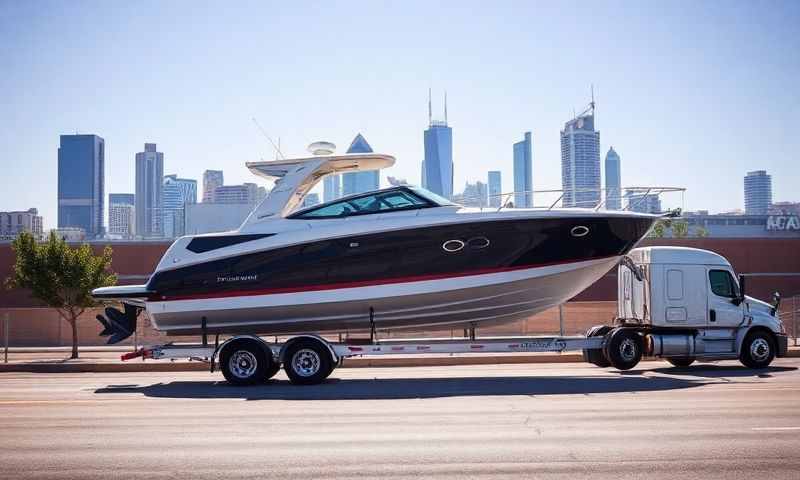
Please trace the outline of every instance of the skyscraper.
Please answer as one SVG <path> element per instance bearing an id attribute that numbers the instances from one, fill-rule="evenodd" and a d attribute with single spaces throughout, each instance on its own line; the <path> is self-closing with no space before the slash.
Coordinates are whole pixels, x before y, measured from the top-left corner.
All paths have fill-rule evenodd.
<path id="1" fill-rule="evenodd" d="M 748 215 L 766 215 L 772 202 L 772 194 L 771 177 L 765 170 L 749 171 L 744 178 L 744 187 L 745 213 Z"/>
<path id="2" fill-rule="evenodd" d="M 202 202 L 211 202 L 213 197 L 213 193 L 216 188 L 224 185 L 224 180 L 223 171 L 219 170 L 206 170 L 203 175 L 203 193 Z"/>
<path id="3" fill-rule="evenodd" d="M 108 233 L 112 235 L 127 239 L 133 238 L 135 234 L 135 195 L 128 193 L 109 193 L 109 212 Z"/>
<path id="4" fill-rule="evenodd" d="M 434 120 L 432 114 L 431 98 L 429 90 L 429 128 L 424 131 L 424 150 L 425 156 L 423 164 L 422 187 L 446 198 L 451 198 L 453 194 L 453 169 L 452 146 L 452 131 L 447 122 L 447 104 L 445 95 L 444 114 L 444 120 Z"/>
<path id="5" fill-rule="evenodd" d="M 562 188 L 564 192 L 562 203 L 564 207 L 574 207 L 593 208 L 599 203 L 601 186 L 600 153 L 600 133 L 594 129 L 594 104 L 592 103 L 590 109 L 565 124 L 564 130 L 560 132 L 562 165 Z"/>
<path id="6" fill-rule="evenodd" d="M 488 202 L 490 207 L 501 207 L 501 202 L 502 187 L 501 178 L 501 171 L 488 171 L 488 193 L 489 197 Z"/>
<path id="7" fill-rule="evenodd" d="M 158 238 L 163 236 L 163 210 L 163 153 L 156 150 L 156 143 L 145 143 L 144 152 L 136 153 L 136 190 L 135 195 L 136 235 L 145 238 Z"/>
<path id="8" fill-rule="evenodd" d="M 61 135 L 58 153 L 58 228 L 76 227 L 84 229 L 87 239 L 103 236 L 104 208 L 104 139 L 96 135 Z"/>
<path id="9" fill-rule="evenodd" d="M 515 197 L 514 202 L 514 206 L 520 208 L 529 208 L 533 206 L 532 181 L 532 141 L 531 132 L 525 132 L 523 140 L 513 145 L 514 185 Z"/>
<path id="10" fill-rule="evenodd" d="M 336 199 L 340 197 L 342 193 L 341 182 L 341 175 L 329 175 L 323 178 L 323 198 L 324 202 L 328 202 Z"/>
<path id="11" fill-rule="evenodd" d="M 612 146 L 607 153 L 605 160 L 605 196 L 606 200 L 605 207 L 608 210 L 621 210 L 621 171 L 620 158 L 618 154 Z"/>
<path id="12" fill-rule="evenodd" d="M 196 196 L 197 184 L 196 180 L 179 178 L 175 174 L 164 176 L 162 193 L 163 197 L 162 211 L 163 213 L 163 232 L 165 237 L 170 238 L 174 238 L 185 234 L 185 204 L 196 204 Z"/>
<path id="13" fill-rule="evenodd" d="M 350 195 L 379 189 L 380 172 L 377 169 L 372 171 L 367 171 L 342 174 L 342 196 Z M 374 151 L 361 134 L 359 132 L 350 145 L 346 153 L 370 153 Z"/>

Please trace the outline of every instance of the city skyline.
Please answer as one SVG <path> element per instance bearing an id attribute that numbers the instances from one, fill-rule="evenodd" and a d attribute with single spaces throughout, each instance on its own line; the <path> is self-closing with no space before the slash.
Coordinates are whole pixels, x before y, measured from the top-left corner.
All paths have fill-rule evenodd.
<path id="1" fill-rule="evenodd" d="M 7 2 L 0 7 L 0 40 L 9 47 L 0 53 L 8 71 L 0 81 L 8 96 L 0 111 L 14 125 L 0 133 L 9 147 L 6 176 L 9 186 L 0 196 L 0 209 L 21 211 L 36 205 L 48 228 L 55 226 L 57 177 L 53 157 L 60 133 L 95 133 L 106 139 L 106 191 L 134 191 L 131 162 L 143 139 L 155 140 L 169 157 L 169 170 L 200 180 L 204 169 L 224 169 L 231 183 L 254 181 L 243 162 L 274 157 L 273 149 L 251 122 L 255 115 L 288 156 L 302 154 L 307 144 L 323 138 L 344 146 L 358 130 L 383 152 L 398 156 L 397 165 L 381 174 L 419 182 L 423 145 L 419 138 L 425 123 L 425 95 L 429 87 L 448 88 L 450 116 L 458 121 L 453 147 L 455 186 L 484 178 L 488 170 L 502 171 L 503 191 L 512 191 L 510 147 L 521 131 L 532 131 L 537 139 L 534 189 L 560 188 L 558 130 L 588 98 L 590 83 L 595 85 L 603 152 L 613 143 L 626 157 L 624 185 L 671 185 L 687 187 L 684 209 L 720 212 L 743 207 L 742 176 L 760 168 L 773 174 L 773 201 L 792 200 L 800 173 L 800 139 L 791 133 L 793 105 L 800 103 L 794 84 L 800 72 L 796 26 L 800 21 L 800 5 L 786 2 L 768 10 L 743 2 L 630 6 L 602 1 L 593 12 L 567 12 L 557 6 L 502 4 L 455 11 L 442 5 L 411 3 L 399 13 L 383 5 L 363 5 L 358 21 L 332 5 L 321 5 L 313 14 L 346 26 L 337 36 L 319 31 L 273 50 L 267 63 L 252 62 L 275 36 L 284 37 L 309 13 L 299 6 L 246 5 L 225 11 L 181 2 L 142 3 L 137 6 Z M 236 35 L 207 38 L 196 33 L 222 21 L 237 25 Z M 309 76 L 299 58 L 313 59 L 326 76 Z M 615 19 L 616 29 L 596 30 L 597 16 Z M 362 75 L 362 59 L 373 59 L 372 75 Z M 141 71 L 160 72 L 153 81 L 141 82 Z M 585 31 L 592 31 L 592 48 L 585 48 Z M 426 20 L 442 16 L 452 19 L 444 25 Z M 424 39 L 433 37 L 448 40 L 437 44 Z M 35 174 L 37 189 L 26 187 Z M 679 206 L 665 197 L 665 206 Z"/>

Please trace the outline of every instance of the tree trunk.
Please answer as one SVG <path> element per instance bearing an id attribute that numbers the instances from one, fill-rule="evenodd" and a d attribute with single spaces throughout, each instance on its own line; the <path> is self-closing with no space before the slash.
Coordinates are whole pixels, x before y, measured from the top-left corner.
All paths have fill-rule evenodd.
<path id="1" fill-rule="evenodd" d="M 71 359 L 76 359 L 79 357 L 78 350 L 78 340 L 77 321 L 77 317 L 75 316 L 68 320 L 72 328 L 72 348 Z"/>

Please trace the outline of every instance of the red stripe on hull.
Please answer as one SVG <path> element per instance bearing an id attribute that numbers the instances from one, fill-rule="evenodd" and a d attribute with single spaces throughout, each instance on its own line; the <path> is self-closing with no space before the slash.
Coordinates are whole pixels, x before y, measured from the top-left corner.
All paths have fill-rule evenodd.
<path id="1" fill-rule="evenodd" d="M 155 296 L 148 299 L 150 301 L 172 301 L 206 299 L 254 296 L 262 295 L 316 291 L 320 291 L 404 283 L 465 277 L 487 274 L 508 272 L 559 265 L 614 258 L 616 256 L 607 256 L 581 260 L 574 260 L 521 266 L 480 269 L 462 272 L 442 274 L 421 275 L 352 282 L 343 282 L 326 285 L 315 285 L 294 287 L 218 292 L 173 296 Z"/>

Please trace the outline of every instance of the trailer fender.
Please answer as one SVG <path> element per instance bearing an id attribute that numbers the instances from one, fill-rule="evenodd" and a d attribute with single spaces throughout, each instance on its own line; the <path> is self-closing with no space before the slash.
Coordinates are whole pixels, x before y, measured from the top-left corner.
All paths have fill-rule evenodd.
<path id="1" fill-rule="evenodd" d="M 276 359 L 274 353 L 269 345 L 260 337 L 253 335 L 241 335 L 233 337 L 226 340 L 217 347 L 212 354 L 210 361 L 212 374 L 214 371 L 215 360 L 223 350 L 226 347 L 233 342 L 245 340 L 259 344 L 272 359 L 274 362 Z"/>
<path id="2" fill-rule="evenodd" d="M 310 339 L 318 342 L 324 345 L 330 353 L 334 365 L 338 365 L 339 358 L 335 351 L 329 342 L 320 336 L 315 334 L 303 334 L 291 338 L 283 344 L 278 355 L 279 362 L 283 363 L 285 359 L 285 353 L 288 347 L 297 341 L 304 339 Z"/>

